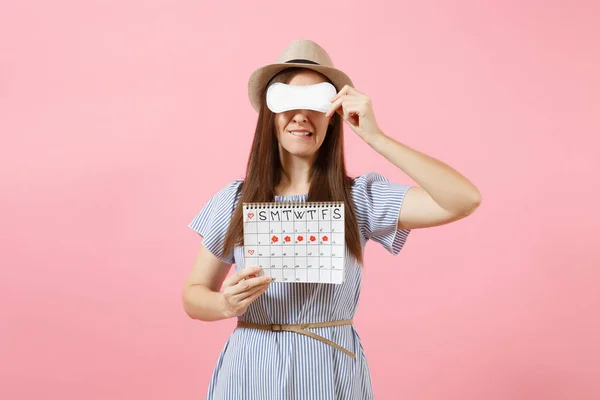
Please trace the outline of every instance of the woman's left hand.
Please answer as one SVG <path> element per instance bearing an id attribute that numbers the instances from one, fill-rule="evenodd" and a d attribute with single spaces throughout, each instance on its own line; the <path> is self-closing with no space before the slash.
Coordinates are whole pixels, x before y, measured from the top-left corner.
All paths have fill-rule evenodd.
<path id="1" fill-rule="evenodd" d="M 346 85 L 330 100 L 332 104 L 325 116 L 328 118 L 332 116 L 334 112 L 338 113 L 362 139 L 368 142 L 374 137 L 382 133 L 376 121 L 372 107 L 371 99 L 366 95 L 360 92 L 351 86 Z"/>

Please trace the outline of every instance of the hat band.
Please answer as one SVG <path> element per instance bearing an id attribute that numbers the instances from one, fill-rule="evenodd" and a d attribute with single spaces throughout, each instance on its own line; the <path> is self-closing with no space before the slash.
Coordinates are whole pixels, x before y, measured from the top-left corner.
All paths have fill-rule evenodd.
<path id="1" fill-rule="evenodd" d="M 284 63 L 297 63 L 308 64 L 321 65 L 316 62 L 310 60 L 304 59 L 295 59 L 287 61 Z"/>

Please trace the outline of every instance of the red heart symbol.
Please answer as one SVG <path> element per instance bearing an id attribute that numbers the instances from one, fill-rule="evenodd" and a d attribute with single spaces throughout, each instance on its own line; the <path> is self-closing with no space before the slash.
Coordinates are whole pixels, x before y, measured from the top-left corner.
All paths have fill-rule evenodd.
<path id="1" fill-rule="evenodd" d="M 328 241 L 328 237 L 327 236 L 323 236 L 322 240 L 325 242 Z"/>
<path id="2" fill-rule="evenodd" d="M 272 239 L 273 242 L 278 242 L 278 237 L 277 236 L 273 236 Z"/>
<path id="3" fill-rule="evenodd" d="M 299 242 L 303 241 L 303 236 L 298 236 L 298 240 Z"/>
<path id="4" fill-rule="evenodd" d="M 314 241 L 313 242 L 316 240 L 315 236 L 310 236 L 310 241 Z"/>
<path id="5" fill-rule="evenodd" d="M 252 255 L 254 254 L 254 250 L 248 250 L 248 252 L 251 256 Z"/>
<path id="6" fill-rule="evenodd" d="M 249 213 L 248 215 L 248 219 L 252 219 L 254 217 L 254 213 Z"/>
<path id="7" fill-rule="evenodd" d="M 291 240 L 290 236 L 287 236 L 283 239 L 287 242 L 290 242 Z"/>

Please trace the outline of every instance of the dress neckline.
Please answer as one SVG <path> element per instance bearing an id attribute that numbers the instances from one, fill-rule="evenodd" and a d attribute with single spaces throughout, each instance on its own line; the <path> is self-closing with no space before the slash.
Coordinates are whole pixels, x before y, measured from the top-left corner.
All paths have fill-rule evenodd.
<path id="1" fill-rule="evenodd" d="M 275 195 L 274 198 L 275 201 L 303 201 L 307 199 L 308 195 L 309 194 L 296 194 L 292 195 Z"/>

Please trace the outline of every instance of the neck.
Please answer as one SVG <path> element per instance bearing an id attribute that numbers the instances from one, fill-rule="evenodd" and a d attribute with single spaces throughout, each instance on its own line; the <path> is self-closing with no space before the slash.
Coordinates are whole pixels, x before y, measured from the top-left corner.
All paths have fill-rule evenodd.
<path id="1" fill-rule="evenodd" d="M 285 173 L 281 175 L 280 181 L 275 189 L 275 193 L 282 196 L 285 195 L 304 194 L 308 193 L 310 186 L 310 170 L 316 156 L 305 157 L 293 155 L 281 148 L 280 149 L 280 159 Z"/>

